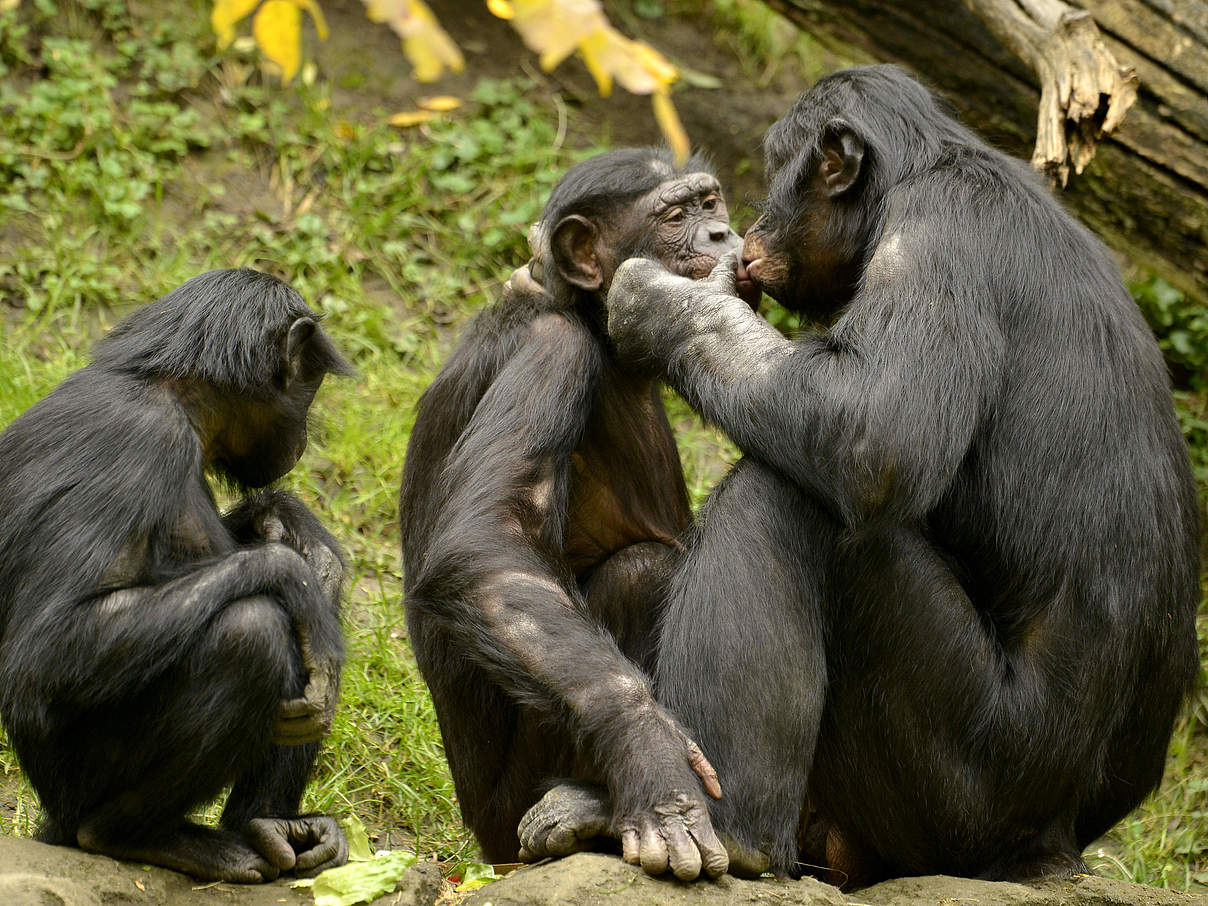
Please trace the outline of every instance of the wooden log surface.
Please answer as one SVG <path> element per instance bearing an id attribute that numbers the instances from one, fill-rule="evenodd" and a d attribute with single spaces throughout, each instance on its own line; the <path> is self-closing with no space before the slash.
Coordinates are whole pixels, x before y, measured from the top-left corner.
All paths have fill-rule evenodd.
<path id="1" fill-rule="evenodd" d="M 1139 95 L 1114 133 L 1100 141 L 1094 159 L 1059 192 L 1067 205 L 1141 272 L 1157 273 L 1200 303 L 1208 304 L 1208 2 L 1204 0 L 1083 0 L 1078 5 L 1093 15 L 1105 42 L 1120 64 L 1136 69 Z M 902 63 L 954 102 L 965 121 L 993 143 L 1016 156 L 1031 159 L 1036 138 L 1039 79 L 1031 67 L 1012 52 L 962 0 L 767 0 L 768 4 L 822 42 L 844 50 L 854 46 L 874 58 Z M 977 0 L 976 6 L 997 0 Z"/>

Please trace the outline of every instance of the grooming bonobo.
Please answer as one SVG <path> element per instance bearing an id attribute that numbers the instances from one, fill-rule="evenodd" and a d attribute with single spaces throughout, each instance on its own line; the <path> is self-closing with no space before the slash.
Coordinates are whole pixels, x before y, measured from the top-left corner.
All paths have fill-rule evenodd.
<path id="1" fill-rule="evenodd" d="M 688 551 L 678 560 L 655 659 L 658 694 L 715 767 L 726 797 L 708 804 L 717 835 L 729 841 L 733 871 L 792 874 L 827 865 L 831 879 L 855 885 L 889 875 L 947 873 L 1001 880 L 1086 872 L 1080 853 L 1158 785 L 1175 714 L 1197 671 L 1198 501 L 1160 352 L 1102 243 L 1063 210 L 1029 167 L 988 147 L 919 84 L 894 67 L 870 67 L 830 75 L 805 94 L 764 138 L 770 196 L 744 243 L 745 268 L 730 257 L 706 281 L 686 281 L 657 261 L 630 261 L 617 270 L 608 299 L 608 329 L 619 362 L 636 362 L 666 378 L 701 414 L 721 427 L 745 453 L 708 502 Z M 734 283 L 744 270 L 778 300 L 821 321 L 821 329 L 787 341 L 737 297 Z M 578 794 L 560 833 L 602 828 Z M 639 845 L 659 858 L 667 843 L 652 836 Z M 528 637 L 528 627 L 518 619 L 498 631 Z M 664 804 L 655 795 L 643 813 L 657 816 Z"/>
<path id="2" fill-rule="evenodd" d="M 338 545 L 300 501 L 281 491 L 253 492 L 225 516 L 219 514 L 205 474 L 210 467 L 238 488 L 260 488 L 291 470 L 307 444 L 307 410 L 326 373 L 349 370 L 298 293 L 271 276 L 245 269 L 205 273 L 124 319 L 96 347 L 93 364 L 71 375 L 0 434 L 0 716 L 45 812 L 39 839 L 171 868 L 205 879 L 257 883 L 287 871 L 306 876 L 345 861 L 348 846 L 332 818 L 297 813 L 319 741 L 331 728 L 343 657 L 338 605 L 344 565 Z M 233 784 L 218 830 L 189 822 L 186 816 Z"/>
<path id="3" fill-rule="evenodd" d="M 719 794 L 713 770 L 673 717 L 653 700 L 648 673 L 653 667 L 656 622 L 681 534 L 692 522 L 677 451 L 656 386 L 648 375 L 617 366 L 604 330 L 604 298 L 618 263 L 635 255 L 649 256 L 686 278 L 704 277 L 722 254 L 738 247 L 717 179 L 695 160 L 679 171 L 661 151 L 624 149 L 577 164 L 557 185 L 532 233 L 532 278 L 518 271 L 501 301 L 479 315 L 423 397 L 407 453 L 401 501 L 407 615 L 412 645 L 432 693 L 464 818 L 490 861 L 513 861 L 521 852 L 517 823 L 550 784 L 563 777 L 582 781 L 563 795 L 611 804 L 594 816 L 622 839 L 627 857 L 636 858 L 639 838 L 657 832 L 669 845 L 644 854 L 646 867 L 687 877 L 724 872 L 727 856 L 709 826 L 704 793 Z M 582 846 L 572 834 L 549 845 L 563 855 Z M 660 805 L 659 818 L 632 812 L 635 803 Z"/>

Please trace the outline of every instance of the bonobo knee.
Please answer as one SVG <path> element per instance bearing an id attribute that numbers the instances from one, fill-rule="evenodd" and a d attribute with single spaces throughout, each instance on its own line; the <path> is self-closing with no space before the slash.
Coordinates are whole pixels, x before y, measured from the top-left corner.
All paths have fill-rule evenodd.
<path id="1" fill-rule="evenodd" d="M 298 645 L 289 615 L 272 597 L 254 596 L 233 601 L 214 619 L 207 646 L 233 675 L 279 677 L 282 685 L 299 669 Z"/>

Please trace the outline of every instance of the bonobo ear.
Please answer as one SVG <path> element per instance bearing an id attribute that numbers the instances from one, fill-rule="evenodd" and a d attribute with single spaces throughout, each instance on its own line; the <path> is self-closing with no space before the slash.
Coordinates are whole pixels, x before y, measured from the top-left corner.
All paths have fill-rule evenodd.
<path id="1" fill-rule="evenodd" d="M 822 161 L 819 169 L 825 193 L 830 197 L 836 197 L 848 191 L 858 180 L 862 167 L 865 150 L 864 141 L 845 120 L 835 119 L 829 122 L 824 129 L 821 143 Z"/>
<path id="2" fill-rule="evenodd" d="M 282 365 L 279 375 L 278 383 L 284 391 L 298 375 L 304 351 L 317 329 L 317 322 L 311 317 L 303 316 L 295 320 L 288 329 L 285 336 L 282 353 Z"/>
<path id="3" fill-rule="evenodd" d="M 555 265 L 562 276 L 568 283 L 588 291 L 598 291 L 603 284 L 603 271 L 595 249 L 599 231 L 589 219 L 579 215 L 571 215 L 564 218 L 555 226 L 551 238 L 551 249 Z"/>

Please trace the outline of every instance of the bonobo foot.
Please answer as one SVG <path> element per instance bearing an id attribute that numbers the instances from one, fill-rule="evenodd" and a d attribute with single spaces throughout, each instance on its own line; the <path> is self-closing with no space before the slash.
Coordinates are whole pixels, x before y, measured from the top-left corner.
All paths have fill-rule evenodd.
<path id="1" fill-rule="evenodd" d="M 566 856 L 590 847 L 592 839 L 600 837 L 616 837 L 611 828 L 612 805 L 607 792 L 598 785 L 572 781 L 566 781 L 554 787 L 524 814 L 520 822 L 518 832 L 521 844 L 519 859 L 529 862 L 545 858 Z"/>
<path id="2" fill-rule="evenodd" d="M 244 833 L 251 846 L 281 872 L 291 871 L 298 877 L 312 877 L 327 869 L 346 864 L 348 856 L 348 844 L 336 821 L 328 816 L 308 815 L 294 818 L 259 818 L 249 821 Z"/>
<path id="3" fill-rule="evenodd" d="M 250 845 L 229 832 L 201 826 L 186 822 L 150 841 L 137 842 L 117 839 L 85 821 L 77 832 L 77 844 L 84 850 L 109 856 L 116 859 L 149 863 L 182 872 L 202 880 L 251 884 L 272 881 L 280 875 L 280 869 Z"/>

